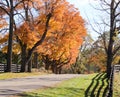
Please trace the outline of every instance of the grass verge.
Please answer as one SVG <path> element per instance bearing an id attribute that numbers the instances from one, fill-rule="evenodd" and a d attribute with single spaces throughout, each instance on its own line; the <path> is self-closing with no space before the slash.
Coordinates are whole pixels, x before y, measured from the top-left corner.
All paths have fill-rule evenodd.
<path id="1" fill-rule="evenodd" d="M 47 73 L 39 72 L 33 72 L 31 73 L 0 73 L 0 80 L 2 80 L 14 78 L 18 78 L 30 76 L 34 76 L 46 74 Z"/>
<path id="2" fill-rule="evenodd" d="M 45 88 L 37 90 L 30 92 L 28 92 L 21 94 L 18 96 L 16 97 L 105 97 L 107 91 L 108 85 L 107 80 L 105 74 L 106 73 L 102 73 L 98 74 L 93 74 L 82 76 L 78 78 L 74 78 L 69 80 L 64 81 L 56 86 L 54 87 Z"/>

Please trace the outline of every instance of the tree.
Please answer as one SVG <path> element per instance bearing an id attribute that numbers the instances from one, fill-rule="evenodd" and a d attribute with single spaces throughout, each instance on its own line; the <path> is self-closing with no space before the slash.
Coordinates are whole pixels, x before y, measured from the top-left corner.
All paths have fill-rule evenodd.
<path id="1" fill-rule="evenodd" d="M 97 71 L 97 72 L 102 71 L 103 73 L 106 69 L 106 64 L 105 66 L 106 61 L 106 57 L 105 52 L 101 49 L 99 49 L 95 48 L 92 54 L 89 59 L 89 64 L 93 66 L 95 70 L 94 69 L 95 73 Z M 98 70 L 96 70 L 96 69 L 97 69 Z"/>
<path id="2" fill-rule="evenodd" d="M 83 40 L 83 42 L 81 46 L 80 47 L 78 57 L 76 59 L 75 65 L 74 63 L 71 67 L 72 72 L 75 73 L 85 73 L 85 72 L 89 73 L 90 72 L 89 68 L 91 64 L 89 62 L 89 58 L 91 57 L 93 49 L 92 51 L 92 49 L 93 45 L 92 47 L 93 43 L 93 39 L 92 38 L 88 33 L 87 35 Z"/>
<path id="3" fill-rule="evenodd" d="M 72 6 L 68 3 L 63 3 L 55 10 L 56 12 L 55 16 L 51 19 L 50 25 L 51 29 L 50 27 L 48 34 L 49 33 L 46 38 L 46 39 L 42 45 L 38 49 L 37 47 L 38 52 L 42 54 L 44 62 L 46 65 L 47 70 L 50 66 L 51 67 L 53 72 L 56 73 L 58 73 L 60 68 L 64 66 L 64 67 L 69 68 L 71 64 L 73 64 L 76 60 L 77 55 L 78 57 L 79 48 L 83 41 L 83 37 L 87 36 L 86 35 L 86 30 L 84 26 L 84 21 L 80 15 L 79 14 L 78 10 L 73 7 L 75 6 Z M 59 14 L 58 12 L 59 10 Z"/>
<path id="4" fill-rule="evenodd" d="M 6 72 L 10 72 L 11 70 L 12 56 L 12 44 L 13 30 L 13 23 L 14 25 L 13 21 L 14 22 L 13 18 L 14 14 L 14 11 L 13 0 L 7 1 L 9 0 L 4 1 L 4 2 L 1 0 L 0 3 L 0 10 L 4 11 L 4 14 L 7 14 L 9 17 L 9 34 L 8 47 L 8 51 L 7 55 L 8 53 L 7 58 L 7 67 Z M 8 9 L 9 9 L 9 10 L 8 11 Z"/>
<path id="5" fill-rule="evenodd" d="M 34 31 L 33 29 L 35 28 L 34 21 L 33 13 L 31 9 L 37 10 L 39 10 L 35 8 L 39 6 L 37 5 L 40 5 L 39 8 L 41 5 L 41 1 L 35 0 L 34 1 L 33 3 L 33 0 L 29 1 L 31 0 L 25 1 L 24 1 L 20 4 L 19 5 L 17 8 L 17 9 L 22 10 L 24 11 L 24 15 L 23 16 L 20 12 L 19 14 L 22 19 L 23 19 L 23 23 L 20 27 L 20 29 L 18 28 L 16 28 L 15 34 L 18 42 L 20 46 L 21 50 L 21 72 L 27 72 L 28 70 L 28 68 L 30 73 L 31 72 L 31 68 L 30 70 L 28 66 L 29 65 L 26 65 L 28 50 L 29 49 L 30 49 L 29 45 L 31 44 L 33 44 L 32 47 L 35 43 L 36 42 L 38 41 L 34 41 L 35 42 L 33 43 L 32 43 L 33 41 L 30 42 L 31 41 L 27 41 L 29 40 L 33 39 L 31 38 L 36 39 L 32 37 L 36 37 L 32 35 L 34 35 Z M 35 6 L 36 4 L 36 7 L 33 6 Z M 37 14 L 37 11 L 36 12 Z"/>
<path id="6" fill-rule="evenodd" d="M 19 43 L 22 44 L 22 43 L 26 46 L 24 46 L 26 50 L 23 49 L 24 59 L 26 61 L 22 61 L 24 62 L 22 65 L 21 72 L 25 72 L 29 69 L 26 68 L 28 67 L 28 68 L 32 66 L 28 66 L 28 64 L 31 58 L 32 54 L 39 45 L 41 45 L 45 38 L 48 31 L 49 25 L 49 23 L 51 19 L 52 15 L 54 15 L 55 11 L 54 10 L 56 6 L 56 5 L 60 3 L 60 0 L 51 1 L 47 0 L 49 1 L 45 1 L 43 0 L 42 5 L 39 10 L 40 10 L 39 15 L 35 20 L 35 23 L 32 25 L 33 29 L 31 29 L 30 22 L 28 22 L 30 23 L 26 22 L 22 25 L 16 30 L 16 35 L 17 35 L 19 40 L 23 40 Z M 30 36 L 34 36 L 31 38 L 30 40 Z M 32 42 L 34 41 L 34 43 L 31 44 L 31 42 Z M 32 39 L 35 39 L 35 42 L 34 40 Z M 28 50 L 27 52 L 25 51 Z M 21 47 L 23 47 L 22 45 Z M 23 33 L 20 33 L 21 32 Z"/>
<path id="7" fill-rule="evenodd" d="M 119 9 L 120 1 L 111 0 L 110 9 L 110 37 L 108 46 L 107 57 L 107 75 L 109 79 L 111 72 L 111 66 L 113 59 L 113 57 L 118 50 L 119 50 L 120 46 L 115 49 L 116 50 L 113 49 L 114 45 L 114 40 L 115 42 L 114 37 L 116 37 L 116 30 L 118 30 L 116 26 L 117 26 L 117 23 L 120 22 L 120 20 L 118 21 L 117 22 L 117 18 L 118 18 L 120 14 L 119 11 L 116 11 Z"/>
<path id="8" fill-rule="evenodd" d="M 13 38 L 14 32 L 13 34 L 14 30 L 14 25 L 15 21 L 14 23 L 14 17 L 16 14 L 15 13 L 15 9 L 23 0 L 20 1 L 16 0 L 4 0 L 6 1 L 0 0 L 0 11 L 1 11 L 0 15 L 4 16 L 7 15 L 8 15 L 9 19 L 9 35 L 8 42 L 7 57 L 7 67 L 6 72 L 11 72 L 12 57 L 12 50 Z"/>
<path id="9" fill-rule="evenodd" d="M 107 65 L 107 76 L 109 79 L 111 72 L 111 68 L 113 60 L 115 55 L 118 51 L 120 49 L 120 45 L 117 45 L 117 47 L 114 47 L 116 39 L 115 41 L 115 39 L 118 35 L 120 33 L 118 33 L 120 29 L 119 27 L 120 19 L 120 14 L 119 10 L 120 8 L 119 4 L 120 6 L 120 1 L 118 0 L 100 0 L 101 8 L 103 9 L 98 9 L 107 13 L 105 14 L 108 14 L 109 20 L 109 21 L 106 22 L 105 19 L 102 19 L 102 23 L 99 24 L 104 24 L 104 28 L 107 26 L 109 30 L 108 29 L 109 34 L 109 38 L 106 38 L 106 35 L 104 33 L 101 35 L 103 40 L 104 47 L 107 57 L 107 63 L 106 61 Z M 102 33 L 101 30 L 100 33 Z M 97 32 L 99 32 L 98 30 Z M 105 30 L 104 32 L 106 32 Z"/>
<path id="10" fill-rule="evenodd" d="M 61 2 L 60 0 L 56 0 L 48 1 L 50 0 L 45 1 L 47 0 L 43 0 L 37 1 L 39 0 L 34 0 L 34 2 L 31 0 L 22 0 L 18 3 L 14 0 L 14 11 L 15 11 L 14 15 L 17 15 L 19 17 L 21 16 L 23 20 L 21 25 L 15 22 L 17 20 L 14 20 L 14 24 L 15 30 L 14 28 L 16 38 L 19 43 L 21 47 L 22 63 L 22 67 L 21 71 L 27 71 L 27 65 L 25 64 L 28 64 L 30 59 L 31 59 L 31 56 L 33 52 L 36 48 L 38 46 L 42 43 L 45 38 L 45 37 L 47 33 L 49 22 L 52 15 L 52 13 L 56 13 L 52 11 L 56 8 L 57 3 L 64 2 L 64 0 Z M 30 39 L 26 39 L 29 40 L 31 41 L 26 41 L 25 37 L 26 38 L 31 37 L 32 35 L 32 33 L 35 38 L 36 36 L 36 39 L 32 37 L 31 39 L 35 39 L 34 44 Z M 33 15 L 32 11 L 34 11 L 37 10 L 37 13 L 35 17 Z M 18 28 L 20 27 L 24 29 L 24 31 L 22 31 L 22 30 Z M 24 11 L 24 14 L 21 13 L 21 11 Z M 0 1 L 3 3 L 5 2 Z M 19 33 L 22 32 L 22 34 Z M 24 33 L 24 38 L 23 36 Z M 20 38 L 23 37 L 22 39 Z M 30 44 L 32 43 L 33 45 Z M 38 16 L 39 14 L 39 18 Z M 26 36 L 27 34 L 27 37 Z M 29 66 L 28 67 L 29 69 Z"/>
<path id="11" fill-rule="evenodd" d="M 14 4 L 13 11 L 15 17 L 15 15 L 17 16 L 15 19 L 12 17 L 14 21 L 12 23 L 12 28 L 14 23 L 14 36 L 12 34 L 12 42 L 13 47 L 18 45 L 17 42 L 18 42 L 21 49 L 22 50 L 18 52 L 21 53 L 21 64 L 22 64 L 21 68 L 21 72 L 24 72 L 31 71 L 31 65 L 29 65 L 29 63 L 31 59 L 33 53 L 37 52 L 39 46 L 47 47 L 47 50 L 45 47 L 44 54 L 48 55 L 47 54 L 48 52 L 45 53 L 45 49 L 46 50 L 55 54 L 51 56 L 49 52 L 50 58 L 49 56 L 50 59 L 53 58 L 57 65 L 59 62 L 59 65 L 62 64 L 68 63 L 70 58 L 71 60 L 71 62 L 70 63 L 75 61 L 75 57 L 77 56 L 78 48 L 78 46 L 80 46 L 82 42 L 82 38 L 84 37 L 86 33 L 86 29 L 84 27 L 84 20 L 80 16 L 78 10 L 71 5 L 65 0 L 39 0 L 29 0 L 22 0 L 18 2 L 18 1 L 14 0 L 13 3 Z M 6 40 L 7 39 L 6 36 L 11 34 L 6 34 L 6 35 L 1 41 L 1 42 Z M 18 23 L 20 22 L 17 20 L 18 17 L 21 18 L 22 18 L 19 25 Z M 36 15 L 33 15 L 33 12 L 36 12 Z M 5 45 L 4 50 L 5 52 L 5 48 L 8 48 Z M 3 8 L 2 10 L 4 14 L 6 11 L 4 12 Z M 66 43 L 64 44 L 63 45 L 63 40 Z M 43 41 L 45 40 L 46 42 L 44 43 Z M 58 50 L 60 52 L 55 52 Z M 76 52 L 72 54 L 71 55 L 72 52 Z M 7 5 L 7 0 L 6 1 L 5 5 L 6 3 Z M 3 3 L 5 2 L 0 1 Z M 69 57 L 70 55 L 71 57 L 71 58 Z M 16 36 L 16 41 L 15 39 Z M 69 45 L 68 43 L 69 41 Z M 50 49 L 51 47 L 51 51 Z"/>

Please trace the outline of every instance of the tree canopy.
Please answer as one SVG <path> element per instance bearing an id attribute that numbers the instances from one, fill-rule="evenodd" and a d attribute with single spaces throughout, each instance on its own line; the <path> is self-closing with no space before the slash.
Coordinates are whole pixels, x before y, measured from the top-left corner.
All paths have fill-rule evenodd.
<path id="1" fill-rule="evenodd" d="M 32 0 L 28 0 L 24 1 L 25 0 L 18 1 L 14 0 L 13 2 L 15 2 L 12 4 L 15 4 L 13 9 L 15 17 L 14 19 L 13 17 L 14 32 L 12 40 L 13 40 L 12 46 L 16 54 L 21 54 L 21 59 L 22 69 L 21 67 L 22 72 L 28 71 L 27 66 L 29 69 L 29 61 L 31 60 L 33 52 L 37 52 L 40 56 L 41 55 L 43 59 L 44 61 L 46 56 L 49 57 L 49 61 L 53 64 L 55 62 L 54 67 L 56 66 L 60 67 L 66 64 L 69 68 L 69 65 L 75 62 L 78 55 L 79 49 L 83 41 L 83 39 L 86 35 L 86 30 L 84 21 L 80 15 L 79 11 L 72 5 L 70 4 L 65 0 L 34 0 L 34 3 Z M 10 32 L 9 34 L 4 35 L 0 40 L 1 45 L 2 44 L 4 43 L 8 40 Z M 6 19 L 1 21 L 1 23 L 0 27 L 2 28 L 5 24 Z M 8 45 L 4 45 L 3 47 L 4 51 L 5 51 Z M 0 14 L 2 15 L 2 16 L 6 14 L 4 12 Z M 18 17 L 22 19 L 19 21 Z"/>

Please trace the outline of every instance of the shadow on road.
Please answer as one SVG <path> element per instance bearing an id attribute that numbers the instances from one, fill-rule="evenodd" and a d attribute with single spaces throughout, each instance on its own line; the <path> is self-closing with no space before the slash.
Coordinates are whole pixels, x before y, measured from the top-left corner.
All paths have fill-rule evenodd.
<path id="1" fill-rule="evenodd" d="M 93 78 L 91 83 L 87 89 L 86 89 L 85 93 L 85 97 L 106 97 L 107 92 L 108 88 L 108 79 L 106 78 L 106 74 L 104 73 L 100 73 L 98 74 Z"/>
<path id="2" fill-rule="evenodd" d="M 78 83 L 80 82 L 73 84 L 73 86 L 68 87 L 70 86 L 56 87 L 57 86 L 53 87 L 42 87 L 46 89 L 41 90 L 41 92 L 36 91 L 29 93 L 27 93 L 17 94 L 21 97 L 106 97 L 106 95 L 108 91 L 108 79 L 106 78 L 106 74 L 104 73 L 99 73 L 101 74 L 97 74 L 92 80 L 92 82 L 91 80 L 91 78 L 86 80 L 86 77 L 83 81 L 85 80 L 87 82 L 88 82 L 91 84 L 87 87 L 87 89 L 80 87 L 75 86 L 80 84 Z M 46 79 L 47 78 L 43 79 L 45 81 Z M 91 83 L 89 82 L 90 81 L 91 81 Z M 47 93 L 46 91 L 47 88 Z"/>

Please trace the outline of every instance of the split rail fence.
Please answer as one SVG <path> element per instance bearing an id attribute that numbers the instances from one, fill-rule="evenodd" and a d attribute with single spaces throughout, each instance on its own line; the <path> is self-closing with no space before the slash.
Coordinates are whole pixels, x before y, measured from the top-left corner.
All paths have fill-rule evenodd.
<path id="1" fill-rule="evenodd" d="M 113 97 L 113 96 L 114 88 L 113 90 L 114 84 L 114 79 L 115 81 L 114 77 L 116 73 L 120 73 L 120 65 L 114 65 L 113 67 L 112 65 L 111 73 L 109 81 L 109 89 L 107 97 Z M 118 84 L 119 84 L 119 83 L 118 82 Z"/>
<path id="2" fill-rule="evenodd" d="M 21 66 L 21 65 L 16 64 L 12 64 L 11 67 L 11 72 L 20 72 Z M 0 73 L 5 72 L 7 68 L 7 65 L 5 64 L 0 64 Z"/>

